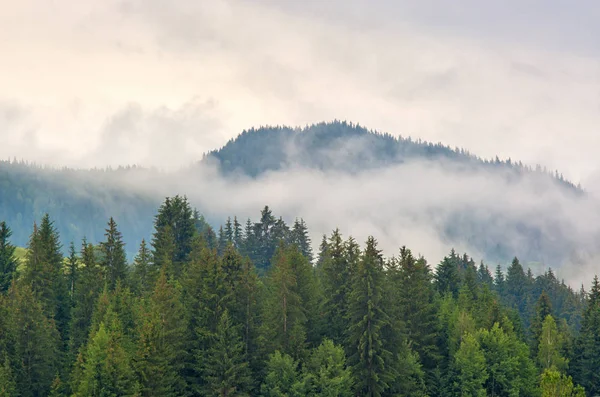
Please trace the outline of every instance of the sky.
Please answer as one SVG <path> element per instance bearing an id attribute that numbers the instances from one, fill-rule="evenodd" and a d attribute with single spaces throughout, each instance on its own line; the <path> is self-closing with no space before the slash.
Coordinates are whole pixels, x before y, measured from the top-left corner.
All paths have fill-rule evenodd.
<path id="1" fill-rule="evenodd" d="M 0 158 L 21 158 L 42 163 L 83 167 L 128 164 L 150 165 L 167 168 L 189 164 L 247 128 L 263 125 L 304 125 L 325 120 L 345 119 L 380 131 L 463 147 L 481 156 L 511 158 L 560 170 L 567 177 L 588 186 L 600 185 L 599 161 L 596 154 L 600 139 L 600 3 L 593 0 L 570 2 L 557 0 L 484 2 L 474 0 L 446 1 L 288 0 L 62 0 L 0 0 L 0 123 Z"/>

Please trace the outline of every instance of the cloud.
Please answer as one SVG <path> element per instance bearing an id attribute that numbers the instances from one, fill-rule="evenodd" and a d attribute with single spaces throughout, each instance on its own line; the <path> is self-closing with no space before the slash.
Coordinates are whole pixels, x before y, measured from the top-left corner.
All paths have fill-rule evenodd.
<path id="1" fill-rule="evenodd" d="M 457 8 L 437 2 L 389 1 L 368 2 L 364 0 L 320 2 L 311 0 L 300 8 L 295 2 L 262 0 L 164 1 L 115 0 L 99 3 L 88 1 L 58 4 L 52 14 L 33 12 L 43 6 L 38 0 L 27 0 L 0 11 L 6 33 L 0 41 L 0 59 L 6 71 L 0 78 L 3 93 L 31 110 L 30 120 L 35 129 L 41 150 L 22 151 L 23 143 L 11 143 L 2 152 L 15 152 L 32 160 L 49 161 L 44 149 L 83 166 L 105 166 L 101 148 L 106 128 L 114 128 L 116 116 L 138 105 L 143 113 L 169 108 L 171 122 L 162 126 L 183 141 L 195 141 L 195 130 L 205 130 L 206 117 L 192 118 L 177 111 L 191 102 L 215 101 L 219 111 L 203 111 L 220 132 L 194 153 L 199 159 L 206 146 L 218 147 L 246 128 L 267 124 L 303 125 L 324 120 L 348 119 L 381 131 L 464 147 L 485 157 L 508 157 L 560 169 L 568 178 L 584 182 L 598 167 L 595 154 L 600 118 L 600 55 L 593 51 L 597 42 L 596 2 L 587 1 L 576 9 L 556 0 L 549 3 L 508 1 L 498 5 L 467 1 L 470 6 Z M 153 152 L 138 151 L 139 140 L 125 140 L 119 154 L 109 157 L 109 161 L 152 161 L 155 166 L 170 167 L 181 148 L 176 145 L 149 145 Z M 154 139 L 158 134 L 141 122 L 134 125 L 142 138 Z M 13 135 L 14 124 L 0 133 Z M 27 20 L 28 24 L 15 23 L 10 20 Z M 578 18 L 578 24 L 564 23 Z"/>

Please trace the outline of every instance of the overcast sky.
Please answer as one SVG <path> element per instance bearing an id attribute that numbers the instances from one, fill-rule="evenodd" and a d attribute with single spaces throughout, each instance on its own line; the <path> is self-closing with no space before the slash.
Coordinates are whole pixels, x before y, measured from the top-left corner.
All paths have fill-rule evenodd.
<path id="1" fill-rule="evenodd" d="M 353 121 L 374 129 L 464 147 L 487 158 L 496 155 L 557 168 L 574 181 L 594 187 L 600 179 L 600 39 L 600 3 L 596 0 L 563 1 L 551 0 L 460 1 L 324 0 L 77 0 L 0 0 L 0 158 L 17 157 L 45 163 L 84 166 L 97 166 L 133 163 L 166 167 L 178 166 L 199 159 L 204 151 L 217 148 L 246 128 L 267 124 L 299 125 L 337 118 Z"/>

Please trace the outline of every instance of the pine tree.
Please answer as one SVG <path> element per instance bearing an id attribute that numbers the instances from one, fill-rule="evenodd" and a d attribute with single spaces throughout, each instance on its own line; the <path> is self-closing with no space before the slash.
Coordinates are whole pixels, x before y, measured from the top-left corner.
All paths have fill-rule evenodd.
<path id="1" fill-rule="evenodd" d="M 100 282 L 101 278 L 101 270 L 98 264 L 94 247 L 84 239 L 82 243 L 81 254 L 81 266 L 79 270 L 78 282 L 76 283 L 74 291 L 74 306 L 72 310 L 71 317 L 69 340 L 69 350 L 71 354 L 71 360 L 75 360 L 81 347 L 87 342 L 96 301 L 101 291 L 102 286 Z"/>
<path id="2" fill-rule="evenodd" d="M 3 220 L 0 224 L 0 293 L 5 293 L 9 288 L 16 275 L 18 265 L 18 261 L 15 256 L 16 247 L 11 244 L 9 240 L 12 235 L 12 231 Z"/>
<path id="3" fill-rule="evenodd" d="M 244 345 L 239 334 L 238 328 L 232 324 L 228 311 L 226 309 L 221 316 L 217 327 L 217 331 L 207 352 L 199 358 L 202 363 L 205 385 L 204 387 L 205 391 L 204 395 L 220 397 L 231 396 L 246 396 L 251 382 L 250 373 L 248 362 L 244 353 Z"/>
<path id="4" fill-rule="evenodd" d="M 293 226 L 291 233 L 291 243 L 296 245 L 302 254 L 312 263 L 313 259 L 313 254 L 311 246 L 311 240 L 308 231 L 308 227 L 303 219 L 296 219 Z"/>
<path id="5" fill-rule="evenodd" d="M 137 332 L 139 336 L 136 355 L 134 361 L 140 384 L 142 396 L 180 396 L 186 393 L 187 386 L 183 376 L 183 372 L 188 348 L 187 337 L 187 326 L 180 295 L 180 290 L 177 282 L 167 280 L 165 270 L 162 269 L 157 280 L 153 293 L 143 313 L 143 319 Z"/>
<path id="6" fill-rule="evenodd" d="M 307 320 L 301 296 L 298 291 L 298 279 L 289 256 L 289 252 L 282 241 L 279 246 L 272 261 L 273 265 L 266 281 L 267 295 L 265 299 L 262 330 L 263 344 L 265 351 L 270 352 L 277 350 L 288 354 L 297 359 L 303 355 L 306 339 L 306 324 Z"/>
<path id="7" fill-rule="evenodd" d="M 403 321 L 404 339 L 412 342 L 411 348 L 418 354 L 421 363 L 431 379 L 433 370 L 439 365 L 440 357 L 438 349 L 438 328 L 437 310 L 435 302 L 435 292 L 433 287 L 431 270 L 424 258 L 415 259 L 410 250 L 405 247 L 401 247 L 398 262 L 398 274 L 396 278 L 390 273 L 391 288 L 395 289 L 399 310 L 398 317 L 402 317 Z"/>
<path id="8" fill-rule="evenodd" d="M 319 247 L 319 251 L 316 264 L 318 269 L 320 269 L 328 255 L 328 245 L 327 236 L 324 234 L 322 237 L 322 239 Z"/>
<path id="9" fill-rule="evenodd" d="M 63 261 L 58 233 L 47 213 L 43 218 L 39 228 L 34 225 L 34 230 L 30 238 L 26 260 L 26 265 L 23 277 L 24 281 L 29 284 L 44 308 L 46 315 L 56 320 L 60 330 L 64 330 L 64 320 L 68 313 L 67 290 L 66 281 L 62 271 Z"/>
<path id="10" fill-rule="evenodd" d="M 323 259 L 320 272 L 325 298 L 323 305 L 323 309 L 325 320 L 325 335 L 338 344 L 343 343 L 348 325 L 347 311 L 348 307 L 348 297 L 350 289 L 350 271 L 345 249 L 345 245 L 341 235 L 337 228 L 332 234 L 328 242 L 325 243 L 327 247 L 327 254 Z"/>
<path id="11" fill-rule="evenodd" d="M 110 327 L 106 327 L 104 323 L 100 323 L 98 330 L 94 332 L 86 349 L 81 375 L 81 379 L 75 379 L 77 386 L 75 396 L 87 397 L 120 396 L 132 395 L 135 388 L 134 378 L 131 369 L 129 356 L 121 344 L 121 337 L 118 323 L 113 323 Z"/>
<path id="12" fill-rule="evenodd" d="M 234 246 L 237 250 L 241 252 L 243 248 L 243 243 L 244 237 L 241 224 L 238 221 L 237 217 L 235 216 L 234 215 L 233 228 L 233 240 Z"/>
<path id="13" fill-rule="evenodd" d="M 217 252 L 219 256 L 221 256 L 225 250 L 227 246 L 228 242 L 223 228 L 222 226 L 219 228 L 218 237 Z"/>
<path id="14" fill-rule="evenodd" d="M 497 265 L 494 280 L 494 288 L 497 293 L 500 297 L 504 298 L 506 290 L 506 283 L 505 278 L 500 265 Z"/>
<path id="15" fill-rule="evenodd" d="M 137 291 L 143 296 L 150 292 L 152 288 L 153 282 L 156 278 L 157 274 L 153 274 L 153 269 L 151 263 L 151 253 L 144 238 L 142 240 L 137 254 L 134 259 L 132 273 L 132 283 Z"/>
<path id="16" fill-rule="evenodd" d="M 227 243 L 233 244 L 234 242 L 234 228 L 230 217 L 228 217 L 225 225 L 224 234 Z"/>
<path id="17" fill-rule="evenodd" d="M 354 277 L 349 298 L 349 322 L 348 345 L 351 352 L 350 363 L 356 382 L 356 392 L 361 395 L 372 397 L 378 397 L 385 393 L 394 377 L 392 361 L 393 357 L 386 342 L 383 338 L 384 329 L 390 326 L 390 319 L 383 308 L 385 304 L 382 300 L 383 295 L 384 281 L 383 261 L 376 241 L 373 237 L 369 237 Z"/>
<path id="18" fill-rule="evenodd" d="M 127 277 L 127 266 L 126 257 L 122 235 L 118 229 L 116 223 L 112 217 L 111 217 L 108 223 L 108 227 L 105 234 L 106 240 L 100 244 L 101 249 L 103 256 L 100 264 L 104 274 L 105 280 L 110 290 L 114 289 L 118 281 L 123 280 Z"/>
<path id="19" fill-rule="evenodd" d="M 444 257 L 443 261 L 437 267 L 434 278 L 437 289 L 442 295 L 448 293 L 457 298 L 460 287 L 460 276 L 458 272 L 458 267 L 459 259 L 454 249 L 451 252 L 449 257 Z"/>
<path id="20" fill-rule="evenodd" d="M 175 278 L 179 278 L 183 273 L 183 268 L 192 250 L 193 239 L 196 232 L 195 217 L 190 205 L 186 197 L 176 196 L 172 198 L 167 197 L 159 209 L 158 213 L 155 218 L 155 230 L 152 241 L 154 266 L 159 270 L 165 263 L 169 262 L 172 269 L 168 269 Z"/>
<path id="21" fill-rule="evenodd" d="M 48 319 L 44 313 L 42 305 L 36 298 L 29 285 L 19 283 L 12 286 L 9 292 L 8 310 L 10 317 L 11 334 L 13 335 L 13 350 L 17 365 L 13 368 L 17 386 L 21 396 L 40 396 L 49 394 L 51 384 L 59 367 L 59 335 L 55 327 L 53 319 Z"/>
<path id="22" fill-rule="evenodd" d="M 477 279 L 479 283 L 479 284 L 488 286 L 489 289 L 492 289 L 494 285 L 494 279 L 488 267 L 481 261 L 479 266 L 477 270 Z"/>
<path id="23" fill-rule="evenodd" d="M 69 247 L 69 255 L 67 259 L 67 284 L 71 301 L 71 305 L 74 306 L 74 296 L 78 275 L 78 269 L 79 259 L 76 252 L 74 243 L 72 241 Z"/>
<path id="24" fill-rule="evenodd" d="M 592 287 L 587 296 L 586 306 L 583 313 L 582 326 L 578 337 L 575 342 L 571 371 L 573 377 L 577 383 L 584 387 L 587 393 L 592 396 L 600 393 L 600 372 L 596 370 L 600 367 L 600 282 L 597 275 L 593 280 Z"/>

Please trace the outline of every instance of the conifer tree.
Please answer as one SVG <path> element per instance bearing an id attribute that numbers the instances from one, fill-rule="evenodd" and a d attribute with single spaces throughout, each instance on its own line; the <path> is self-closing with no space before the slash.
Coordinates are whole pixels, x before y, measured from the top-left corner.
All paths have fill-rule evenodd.
<path id="1" fill-rule="evenodd" d="M 187 386 L 183 376 L 183 372 L 188 348 L 187 337 L 187 326 L 181 301 L 180 290 L 177 282 L 167 280 L 166 271 L 162 269 L 157 280 L 156 285 L 147 306 L 144 310 L 142 321 L 139 325 L 137 351 L 134 361 L 141 389 L 141 396 L 180 396 L 186 394 Z"/>
<path id="2" fill-rule="evenodd" d="M 383 338 L 385 328 L 390 326 L 390 319 L 384 309 L 385 304 L 382 300 L 384 292 L 384 280 L 383 261 L 376 241 L 373 237 L 369 237 L 364 251 L 353 278 L 352 287 L 349 298 L 349 323 L 348 344 L 351 354 L 349 358 L 353 374 L 356 381 L 356 392 L 361 395 L 372 397 L 378 397 L 385 393 L 394 377 L 392 353 L 388 350 L 390 347 Z"/>
<path id="3" fill-rule="evenodd" d="M 203 370 L 205 385 L 204 387 L 205 391 L 204 395 L 221 397 L 232 396 L 246 396 L 251 384 L 250 372 L 247 359 L 244 353 L 244 345 L 239 334 L 239 328 L 233 325 L 228 312 L 226 309 L 221 316 L 218 324 L 216 333 L 213 337 L 207 352 L 203 354 L 200 360 L 203 366 Z"/>
<path id="4" fill-rule="evenodd" d="M 322 239 L 319 247 L 319 251 L 317 259 L 317 264 L 316 262 L 317 269 L 321 269 L 322 265 L 327 257 L 328 253 L 328 245 L 327 236 L 324 234 L 322 237 Z"/>
<path id="5" fill-rule="evenodd" d="M 302 254 L 312 263 L 313 259 L 313 254 L 311 246 L 311 240 L 308 231 L 308 227 L 303 219 L 296 219 L 294 223 L 293 227 L 291 231 L 291 243 L 296 245 Z"/>
<path id="6" fill-rule="evenodd" d="M 575 342 L 573 358 L 570 371 L 578 384 L 584 387 L 587 393 L 592 396 L 600 393 L 600 372 L 596 370 L 600 367 L 600 325 L 600 282 L 597 275 L 593 280 L 592 287 L 587 296 L 586 306 L 584 310 L 581 329 L 578 337 Z"/>
<path id="7" fill-rule="evenodd" d="M 9 397 L 17 395 L 17 386 L 15 381 L 14 372 L 11 367 L 8 357 L 5 357 L 4 361 L 0 365 L 0 397 Z"/>
<path id="8" fill-rule="evenodd" d="M 79 270 L 78 282 L 76 283 L 74 291 L 74 306 L 72 310 L 71 317 L 69 340 L 69 347 L 72 361 L 78 354 L 80 349 L 87 341 L 90 329 L 92 317 L 96 303 L 96 300 L 100 293 L 102 286 L 100 282 L 101 278 L 101 270 L 98 263 L 93 245 L 88 243 L 84 238 L 82 243 L 81 254 L 81 266 Z"/>
<path id="9" fill-rule="evenodd" d="M 325 298 L 323 305 L 323 309 L 325 320 L 325 335 L 329 337 L 334 343 L 340 344 L 344 342 L 348 325 L 347 311 L 348 307 L 348 297 L 351 285 L 350 280 L 350 271 L 345 249 L 345 245 L 339 230 L 335 229 L 326 244 L 327 250 L 327 254 L 323 259 L 320 272 Z"/>
<path id="10" fill-rule="evenodd" d="M 418 355 L 421 363 L 431 379 L 432 372 L 439 364 L 440 357 L 438 349 L 438 324 L 436 303 L 431 271 L 424 258 L 415 259 L 411 251 L 405 247 L 401 247 L 398 262 L 398 276 L 389 275 L 392 287 L 396 292 L 397 301 L 400 311 L 398 315 L 403 321 L 404 340 L 411 340 L 411 347 Z"/>
<path id="11" fill-rule="evenodd" d="M 77 282 L 78 274 L 78 268 L 79 260 L 75 248 L 75 244 L 71 241 L 69 248 L 69 255 L 67 259 L 67 284 L 71 301 L 71 305 L 74 305 L 74 299 L 75 287 Z"/>
<path id="12" fill-rule="evenodd" d="M 106 240 L 100 244 L 102 254 L 102 259 L 100 264 L 104 274 L 105 280 L 110 290 L 114 289 L 118 281 L 124 280 L 127 276 L 127 266 L 126 257 L 122 235 L 118 229 L 116 223 L 112 217 L 111 217 L 108 223 L 108 227 L 105 234 Z"/>
<path id="13" fill-rule="evenodd" d="M 159 209 L 154 222 L 155 230 L 152 241 L 154 266 L 159 270 L 165 263 L 169 262 L 172 269 L 168 269 L 174 277 L 179 278 L 182 274 L 184 265 L 192 251 L 193 239 L 196 232 L 195 217 L 190 205 L 186 197 L 176 196 L 172 198 L 167 197 Z"/>
<path id="14" fill-rule="evenodd" d="M 297 359 L 303 355 L 306 341 L 306 324 L 307 320 L 301 296 L 298 291 L 298 280 L 287 250 L 283 242 L 279 246 L 272 261 L 273 265 L 266 281 L 267 295 L 265 299 L 262 330 L 261 334 L 263 338 L 262 343 L 268 353 L 277 350 L 286 353 Z"/>
<path id="15" fill-rule="evenodd" d="M 129 356 L 122 346 L 119 326 L 116 322 L 108 327 L 102 322 L 91 337 L 87 346 L 80 379 L 74 379 L 77 386 L 74 395 L 84 397 L 122 396 L 133 395 L 135 388 L 134 378 L 131 369 Z"/>
<path id="16" fill-rule="evenodd" d="M 234 242 L 234 227 L 233 225 L 230 217 L 228 217 L 225 226 L 224 231 L 224 235 L 227 243 L 233 244 Z"/>
<path id="17" fill-rule="evenodd" d="M 483 352 L 480 347 L 479 343 L 473 335 L 468 334 L 463 337 L 460 347 L 457 352 L 454 359 L 454 367 L 456 374 L 455 389 L 460 396 L 472 396 L 483 397 L 487 396 L 486 390 L 484 385 L 488 377 L 486 369 L 486 360 Z"/>
<path id="18" fill-rule="evenodd" d="M 151 253 L 144 238 L 142 240 L 137 254 L 134 259 L 132 273 L 132 283 L 135 289 L 143 296 L 147 294 L 152 289 L 153 283 L 152 281 L 156 279 L 155 275 L 152 274 L 153 269 L 151 265 Z"/>
<path id="19" fill-rule="evenodd" d="M 228 242 L 223 228 L 222 226 L 219 228 L 218 237 L 217 252 L 219 256 L 221 256 L 225 250 L 227 246 Z"/>
<path id="20" fill-rule="evenodd" d="M 494 280 L 490 271 L 488 267 L 481 261 L 479 266 L 477 270 L 477 279 L 480 284 L 488 286 L 490 290 L 493 288 L 494 284 Z"/>
<path id="21" fill-rule="evenodd" d="M 435 273 L 435 284 L 437 289 L 440 294 L 444 294 L 448 293 L 457 298 L 460 287 L 460 276 L 458 270 L 459 258 L 453 248 L 449 257 L 445 257 L 438 266 Z"/>
<path id="22" fill-rule="evenodd" d="M 17 272 L 18 261 L 15 256 L 16 247 L 10 243 L 9 239 L 12 235 L 12 231 L 3 220 L 0 224 L 0 293 L 5 293 L 9 288 Z"/>
<path id="23" fill-rule="evenodd" d="M 237 216 L 234 216 L 233 227 L 233 240 L 234 246 L 238 251 L 242 252 L 243 248 L 244 235 L 243 232 L 242 227 L 237 218 Z"/>
<path id="24" fill-rule="evenodd" d="M 59 335 L 55 327 L 53 319 L 48 319 L 44 313 L 42 305 L 37 299 L 29 285 L 19 283 L 12 286 L 9 291 L 8 310 L 10 317 L 11 334 L 13 335 L 13 349 L 17 364 L 13 369 L 19 395 L 24 396 L 40 396 L 49 394 L 51 384 L 59 367 Z"/>
<path id="25" fill-rule="evenodd" d="M 63 261 L 58 233 L 48 214 L 45 214 L 39 228 L 34 225 L 34 230 L 30 238 L 26 260 L 26 265 L 23 277 L 24 281 L 29 284 L 44 308 L 46 315 L 55 319 L 60 331 L 65 331 L 65 321 L 68 316 L 67 288 L 65 279 L 62 271 Z"/>

